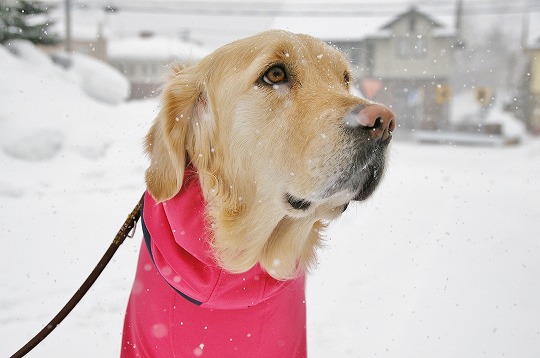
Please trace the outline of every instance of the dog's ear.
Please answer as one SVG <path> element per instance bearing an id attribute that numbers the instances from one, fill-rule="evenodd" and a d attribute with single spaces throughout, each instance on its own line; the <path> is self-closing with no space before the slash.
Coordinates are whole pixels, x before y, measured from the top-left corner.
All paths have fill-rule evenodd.
<path id="1" fill-rule="evenodd" d="M 146 182 L 148 190 L 157 202 L 168 200 L 178 193 L 182 185 L 187 158 L 186 148 L 193 134 L 192 129 L 193 117 L 198 115 L 198 102 L 200 102 L 201 90 L 195 75 L 189 69 L 179 66 L 173 69 L 174 75 L 163 90 L 162 99 L 162 107 L 145 140 L 146 151 L 150 158 L 150 165 L 146 172 Z"/>

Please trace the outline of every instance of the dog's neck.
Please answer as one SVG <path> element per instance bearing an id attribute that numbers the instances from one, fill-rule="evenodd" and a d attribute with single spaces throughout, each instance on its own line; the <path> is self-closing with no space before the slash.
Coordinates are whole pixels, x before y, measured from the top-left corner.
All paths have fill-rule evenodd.
<path id="1" fill-rule="evenodd" d="M 240 273 L 248 270 L 258 263 L 273 277 L 279 280 L 285 280 L 292 279 L 306 272 L 316 262 L 316 250 L 321 244 L 321 233 L 324 229 L 325 225 L 316 214 L 301 218 L 292 218 L 276 208 L 273 197 L 266 197 L 253 189 L 247 194 L 231 194 L 229 185 L 219 183 L 215 176 L 200 171 L 198 174 L 203 194 L 207 203 L 206 209 L 209 228 L 212 234 L 210 241 L 215 258 L 220 265 L 227 270 L 234 273 Z M 192 177 L 196 169 L 191 169 L 187 171 Z"/>

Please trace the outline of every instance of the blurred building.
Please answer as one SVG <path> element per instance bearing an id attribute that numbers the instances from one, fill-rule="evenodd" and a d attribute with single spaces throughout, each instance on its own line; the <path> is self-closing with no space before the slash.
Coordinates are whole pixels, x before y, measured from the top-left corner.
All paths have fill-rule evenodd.
<path id="1" fill-rule="evenodd" d="M 382 12 L 369 16 L 365 14 L 360 18 L 327 18 L 323 27 L 320 19 L 279 18 L 274 24 L 274 28 L 283 28 L 295 32 L 304 32 L 320 38 L 341 49 L 349 59 L 355 80 L 355 84 L 366 98 L 389 105 L 400 120 L 400 134 L 411 133 L 411 129 L 420 129 L 433 130 L 447 128 L 449 120 L 449 106 L 452 94 L 450 79 L 453 74 L 454 52 L 460 47 L 458 37 L 459 17 L 459 5 L 445 16 L 434 17 L 416 7 L 410 7 L 406 4 L 400 7 L 396 4 L 393 12 L 387 14 Z"/>
<path id="2" fill-rule="evenodd" d="M 200 46 L 200 42 L 190 38 L 188 21 L 179 21 L 189 16 L 184 16 L 172 11 L 168 13 L 159 12 L 143 13 L 137 10 L 151 8 L 153 4 L 146 4 L 140 9 L 132 6 L 130 11 L 124 7 L 103 6 L 97 3 L 88 2 L 72 4 L 71 8 L 70 47 L 73 52 L 87 54 L 109 63 L 127 77 L 131 84 L 131 99 L 158 96 L 170 70 L 168 65 L 174 62 L 185 60 L 197 61 L 210 52 Z M 58 20 L 54 26 L 54 30 L 63 40 L 67 38 L 65 11 L 63 6 L 54 7 L 53 12 Z M 67 46 L 63 43 L 53 47 L 44 49 L 52 55 L 64 51 Z M 57 60 L 61 61 L 63 57 L 56 56 Z"/>
<path id="3" fill-rule="evenodd" d="M 422 129 L 433 130 L 447 127 L 449 119 L 449 104 L 451 97 L 450 79 L 453 73 L 453 55 L 458 39 L 455 27 L 437 20 L 413 7 L 378 27 L 376 31 L 356 41 L 342 40 L 333 40 L 332 43 L 345 52 L 357 68 L 358 85 L 365 97 L 378 102 L 392 104 L 393 111 L 399 115 L 401 129 Z"/>
<path id="4" fill-rule="evenodd" d="M 91 26 L 74 26 L 71 30 L 71 50 L 72 52 L 85 54 L 96 58 L 100 60 L 106 61 L 107 57 L 107 38 L 110 36 L 104 32 L 103 22 L 97 22 Z M 65 41 L 66 36 L 64 28 L 55 24 L 56 31 L 60 36 L 64 40 L 56 45 L 50 46 L 39 46 L 43 51 L 51 55 L 57 54 L 65 51 L 66 46 Z"/>
<path id="5" fill-rule="evenodd" d="M 192 41 L 185 41 L 183 34 L 187 32 L 193 34 L 200 42 L 201 38 L 227 40 L 239 37 L 230 29 L 242 27 L 251 34 L 269 27 L 310 34 L 327 41 L 343 50 L 349 58 L 356 83 L 366 97 L 390 105 L 401 120 L 400 127 L 408 129 L 436 129 L 445 127 L 449 117 L 448 106 L 452 91 L 448 83 L 453 70 L 453 53 L 456 49 L 459 14 L 459 5 L 452 10 L 452 4 L 445 4 L 444 16 L 431 16 L 424 5 L 412 8 L 406 3 L 396 3 L 389 8 L 367 11 L 361 6 L 348 5 L 340 16 L 312 16 L 298 12 L 299 4 L 280 4 L 279 10 L 296 10 L 287 16 L 267 17 L 242 17 L 240 22 L 238 16 L 200 16 L 195 13 L 183 12 L 171 5 L 168 13 L 157 11 L 146 13 L 141 11 L 143 5 L 117 8 L 94 6 L 90 3 L 73 7 L 73 48 L 91 54 L 112 64 L 128 77 L 132 84 L 132 97 L 137 98 L 155 95 L 167 74 L 167 65 L 174 61 L 187 58 L 197 60 L 208 52 Z M 210 33 L 200 29 L 205 29 L 214 28 Z M 64 30 L 59 21 L 59 33 Z M 270 27 L 268 21 L 274 21 Z"/>
<path id="6" fill-rule="evenodd" d="M 170 63 L 181 61 L 193 62 L 198 61 L 210 52 L 195 44 L 171 37 L 159 36 L 147 31 L 143 31 L 139 35 L 120 39 L 111 39 L 108 43 L 108 62 L 126 76 L 131 84 L 131 99 L 154 97 L 161 93 L 161 87 L 170 73 Z"/>
<path id="7" fill-rule="evenodd" d="M 523 88 L 518 89 L 518 100 L 521 105 L 522 109 L 521 113 L 529 131 L 536 134 L 540 134 L 540 14 L 539 13 L 529 14 L 525 28 L 526 33 L 524 34 L 525 48 L 527 56 L 527 67 L 521 85 Z"/>
<path id="8" fill-rule="evenodd" d="M 453 55 L 457 42 L 456 32 L 454 28 L 449 28 L 416 8 L 412 8 L 381 27 L 378 32 L 363 39 L 359 47 L 364 50 L 356 53 L 359 65 L 363 68 L 363 74 L 359 82 L 364 94 L 376 101 L 393 104 L 393 110 L 400 115 L 401 127 L 407 129 L 438 129 L 446 127 L 449 119 L 449 103 L 451 95 L 450 80 L 453 70 Z"/>
<path id="9" fill-rule="evenodd" d="M 530 56 L 530 77 L 530 88 L 529 86 L 531 100 L 529 104 L 530 108 L 526 111 L 527 113 L 526 123 L 531 132 L 536 134 L 540 134 L 540 36 L 535 43 L 527 49 Z"/>

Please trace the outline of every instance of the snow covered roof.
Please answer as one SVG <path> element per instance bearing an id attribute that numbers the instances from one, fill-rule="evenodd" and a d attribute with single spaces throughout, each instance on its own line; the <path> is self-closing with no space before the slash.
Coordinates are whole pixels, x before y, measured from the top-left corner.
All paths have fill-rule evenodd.
<path id="1" fill-rule="evenodd" d="M 200 59 L 209 54 L 211 51 L 193 43 L 185 42 L 173 37 L 157 36 L 152 36 L 148 37 L 131 37 L 119 39 L 111 39 L 108 43 L 108 57 L 112 60 L 120 59 L 123 60 L 129 59 L 134 60 L 167 60 L 180 58 L 184 58 L 196 60 Z"/>
<path id="2" fill-rule="evenodd" d="M 305 33 L 326 40 L 344 40 L 351 41 L 363 39 L 367 37 L 378 38 L 391 36 L 391 32 L 388 27 L 390 25 L 400 17 L 412 10 L 407 3 L 402 4 L 398 4 L 390 10 L 375 13 L 369 12 L 363 14 L 357 11 L 351 11 L 351 16 L 327 17 L 319 16 L 297 17 L 291 16 L 275 18 L 272 28 L 277 29 L 282 29 L 298 33 Z M 437 26 L 436 36 L 447 36 L 455 34 L 454 13 L 435 16 L 430 14 L 430 8 L 426 6 L 415 7 L 415 11 L 432 19 Z"/>
<path id="3" fill-rule="evenodd" d="M 326 40 L 359 40 L 364 38 L 368 35 L 375 34 L 378 28 L 384 24 L 387 19 L 387 17 L 291 17 L 281 17 L 275 19 L 272 25 L 272 29 L 281 29 L 297 33 L 304 33 Z"/>
<path id="4" fill-rule="evenodd" d="M 159 35 L 174 37 L 188 33 L 190 37 L 210 47 L 216 48 L 237 39 L 263 31 L 269 28 L 272 22 L 272 17 L 222 16 L 218 14 L 196 13 L 190 13 L 184 14 L 177 11 L 166 12 L 156 11 L 143 12 L 124 10 L 129 1 L 117 0 L 111 2 L 118 6 L 119 10 L 114 12 L 104 11 L 103 1 L 87 1 L 79 2 L 72 7 L 71 35 L 74 40 L 94 40 L 100 35 L 106 38 L 135 36 L 142 31 L 150 30 Z M 63 6 L 57 6 L 51 12 L 51 16 L 56 22 L 53 29 L 61 38 L 65 37 L 65 16 Z M 151 7 L 152 1 L 143 2 L 139 1 L 135 8 L 146 6 Z M 175 2 L 170 1 L 163 6 L 166 7 L 175 8 Z M 205 5 L 203 1 L 199 6 L 203 7 L 212 7 L 211 3 Z M 157 0 L 154 2 L 159 11 Z"/>
<path id="5" fill-rule="evenodd" d="M 418 15 L 424 17 L 430 21 L 435 27 L 439 28 L 444 27 L 444 25 L 433 18 L 433 17 L 426 13 L 420 11 L 414 6 L 407 11 L 407 12 L 400 14 L 393 19 L 388 23 L 381 28 L 384 29 L 391 29 L 402 17 L 410 15 Z"/>

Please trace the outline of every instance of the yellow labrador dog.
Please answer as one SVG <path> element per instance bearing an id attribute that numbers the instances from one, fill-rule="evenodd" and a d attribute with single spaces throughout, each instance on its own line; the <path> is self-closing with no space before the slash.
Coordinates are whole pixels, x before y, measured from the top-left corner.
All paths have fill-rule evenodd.
<path id="1" fill-rule="evenodd" d="M 177 66 L 163 93 L 161 110 L 146 139 L 146 147 L 151 163 L 146 173 L 147 191 L 143 212 L 145 241 L 126 319 L 123 354 L 133 353 L 166 356 L 202 355 L 206 356 L 267 356 L 305 356 L 305 317 L 303 276 L 313 263 L 325 224 L 340 215 L 351 201 L 364 200 L 372 194 L 383 174 L 386 150 L 396 124 L 393 113 L 384 106 L 353 95 L 350 90 L 351 75 L 347 62 L 338 50 L 310 36 L 280 31 L 270 31 L 223 46 L 194 66 Z M 176 319 L 157 319 L 163 310 L 170 312 L 172 304 L 163 302 L 163 294 L 183 297 L 173 307 L 182 313 Z M 210 321 L 217 327 L 210 335 Z M 186 332 L 186 321 L 194 328 Z M 161 292 L 158 298 L 147 291 Z M 165 337 L 169 342 L 159 345 Z"/>

